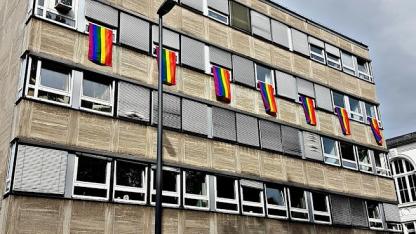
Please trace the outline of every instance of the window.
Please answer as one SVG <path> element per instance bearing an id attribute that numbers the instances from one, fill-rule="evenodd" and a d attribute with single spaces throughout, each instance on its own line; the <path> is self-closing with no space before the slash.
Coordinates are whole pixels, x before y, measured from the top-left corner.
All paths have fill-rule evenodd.
<path id="1" fill-rule="evenodd" d="M 349 74 L 354 75 L 355 75 L 355 68 L 354 57 L 353 55 L 346 52 L 342 52 L 341 56 L 343 68 L 343 71 Z"/>
<path id="2" fill-rule="evenodd" d="M 183 198 L 184 199 L 183 203 L 185 208 L 190 208 L 204 210 L 209 210 L 209 178 L 207 174 L 202 172 L 188 171 L 184 171 L 183 174 L 184 193 Z"/>
<path id="3" fill-rule="evenodd" d="M 63 105 L 69 106 L 71 102 L 72 78 L 72 72 L 70 69 L 66 68 L 59 64 L 39 60 L 35 58 L 30 58 L 30 68 L 28 72 L 27 87 L 27 95 L 34 98 L 43 100 L 47 102 Z"/>
<path id="4" fill-rule="evenodd" d="M 164 41 L 163 46 L 164 47 L 162 48 L 167 49 L 174 52 L 176 57 L 176 64 L 179 64 L 180 62 L 179 52 L 166 46 L 165 44 L 164 46 L 165 42 Z M 157 49 L 159 44 L 158 42 L 154 42 L 152 46 L 152 56 L 157 57 Z"/>
<path id="5" fill-rule="evenodd" d="M 340 142 L 340 149 L 342 161 L 342 166 L 346 168 L 355 169 L 357 169 L 357 163 L 355 158 L 354 147 L 352 144 L 344 142 Z"/>
<path id="6" fill-rule="evenodd" d="M 411 234 L 412 234 L 416 233 L 416 231 L 415 226 L 413 222 L 409 223 L 405 223 L 404 225 L 406 233 Z"/>
<path id="7" fill-rule="evenodd" d="M 359 163 L 359 165 L 360 171 L 372 173 L 370 172 L 373 172 L 372 168 L 373 168 L 370 155 L 368 149 L 358 146 L 356 147 Z"/>
<path id="8" fill-rule="evenodd" d="M 256 86 L 259 81 L 260 81 L 264 83 L 271 84 L 274 88 L 274 76 L 272 70 L 270 69 L 257 64 L 255 66 L 256 82 Z"/>
<path id="9" fill-rule="evenodd" d="M 392 232 L 397 232 L 401 233 L 403 232 L 403 228 L 401 223 L 389 222 L 387 222 L 387 229 Z M 408 232 L 406 233 L 410 233 L 412 232 Z"/>
<path id="10" fill-rule="evenodd" d="M 217 11 L 210 8 L 208 10 L 208 17 L 209 17 L 217 21 L 225 24 L 228 25 L 229 21 L 229 20 L 228 16 Z"/>
<path id="11" fill-rule="evenodd" d="M 385 153 L 377 151 L 374 151 L 374 157 L 376 169 L 376 173 L 379 175 L 387 176 L 391 176 L 391 172 L 389 167 L 387 155 Z"/>
<path id="12" fill-rule="evenodd" d="M 238 195 L 237 180 L 234 179 L 229 177 L 220 176 L 216 176 L 214 181 L 215 185 L 215 210 L 218 211 L 228 213 L 238 213 L 239 211 L 239 204 Z"/>
<path id="13" fill-rule="evenodd" d="M 340 161 L 338 145 L 337 141 L 334 140 L 329 138 L 323 137 L 322 138 L 322 145 L 324 158 L 324 162 L 328 164 L 339 165 L 340 165 Z"/>
<path id="14" fill-rule="evenodd" d="M 289 195 L 290 213 L 290 217 L 294 220 L 304 221 L 308 221 L 309 219 L 308 207 L 306 197 L 306 193 L 304 190 L 296 188 L 291 188 L 289 191 Z"/>
<path id="15" fill-rule="evenodd" d="M 264 216 L 265 212 L 264 211 L 264 203 L 263 188 L 263 184 L 261 183 L 251 181 L 241 180 L 240 182 L 240 186 L 242 213 L 246 215 L 257 216 Z"/>
<path id="16" fill-rule="evenodd" d="M 265 184 L 266 205 L 267 211 L 266 209 L 267 215 L 268 217 L 275 218 L 288 218 L 287 210 L 286 195 L 286 191 L 284 187 L 282 186 L 271 184 Z"/>
<path id="17" fill-rule="evenodd" d="M 335 55 L 332 54 L 327 52 L 326 57 L 327 55 L 327 62 L 328 66 L 332 67 L 339 70 L 341 69 L 341 60 L 339 56 Z"/>
<path id="18" fill-rule="evenodd" d="M 250 24 L 250 16 L 249 9 L 241 4 L 238 3 L 233 1 L 230 1 L 231 19 L 231 25 L 239 29 L 246 31 L 251 32 Z"/>
<path id="19" fill-rule="evenodd" d="M 360 58 L 357 58 L 357 62 L 358 72 L 359 77 L 368 81 L 372 81 L 372 80 L 369 63 L 365 60 Z"/>
<path id="20" fill-rule="evenodd" d="M 76 28 L 76 8 L 77 4 L 76 0 L 63 1 L 53 0 L 36 0 L 36 9 L 35 13 L 39 16 L 64 26 L 68 26 L 72 28 Z M 59 2 L 63 4 L 55 4 Z M 61 6 L 63 7 L 56 7 Z"/>
<path id="21" fill-rule="evenodd" d="M 117 30 L 115 29 L 113 29 L 106 27 L 107 28 L 112 30 L 112 33 L 113 43 L 117 43 Z M 86 23 L 84 32 L 87 33 L 89 33 L 89 24 L 91 23 L 101 26 L 105 27 L 105 26 L 92 22 L 88 22 L 88 20 Z"/>
<path id="22" fill-rule="evenodd" d="M 367 117 L 376 118 L 379 122 L 379 123 L 381 127 L 381 122 L 378 115 L 377 107 L 374 105 L 367 103 L 364 104 L 365 108 L 366 114 Z M 368 119 L 367 118 L 366 123 L 369 123 Z"/>
<path id="23" fill-rule="evenodd" d="M 333 92 L 333 96 L 334 106 L 337 107 L 344 108 L 346 107 L 345 102 L 345 95 L 335 92 Z"/>
<path id="24" fill-rule="evenodd" d="M 81 104 L 81 109 L 99 113 L 103 113 L 108 115 L 112 115 L 113 111 L 113 92 L 114 82 L 111 80 L 96 74 L 88 73 L 84 73 L 84 78 L 82 83 Z"/>
<path id="25" fill-rule="evenodd" d="M 179 169 L 170 168 L 168 167 L 164 167 L 162 173 L 163 186 L 162 191 L 162 204 L 167 207 L 179 207 L 180 201 L 179 196 L 180 198 L 180 174 Z M 156 175 L 156 168 L 152 168 L 151 179 L 151 204 L 154 205 L 156 200 L 156 181 L 155 183 Z"/>
<path id="26" fill-rule="evenodd" d="M 329 206 L 329 201 L 328 196 L 320 193 L 311 193 L 312 201 L 312 207 L 314 222 L 317 223 L 327 223 L 327 224 L 331 223 L 331 216 Z"/>
<path id="27" fill-rule="evenodd" d="M 147 179 L 147 168 L 145 165 L 129 162 L 119 160 L 115 162 L 114 173 L 114 186 L 113 197 L 115 201 L 120 202 L 127 203 L 144 204 L 146 203 Z"/>
<path id="28" fill-rule="evenodd" d="M 110 167 L 111 163 L 106 159 L 97 157 L 77 156 L 75 160 L 75 166 L 74 171 L 75 173 L 73 185 L 73 197 L 77 198 L 81 198 L 97 200 L 108 200 L 109 196 L 110 172 L 111 168 Z"/>
<path id="29" fill-rule="evenodd" d="M 362 122 L 364 119 L 363 111 L 362 110 L 361 106 L 361 102 L 358 100 L 354 98 L 349 97 L 348 100 L 349 100 L 349 104 L 350 114 L 351 118 Z"/>
<path id="30" fill-rule="evenodd" d="M 325 58 L 324 49 L 313 44 L 310 44 L 310 55 L 311 59 L 312 59 L 321 63 L 325 63 Z"/>
<path id="31" fill-rule="evenodd" d="M 368 219 L 369 218 L 370 229 L 383 229 L 383 224 L 381 216 L 379 204 L 375 202 L 369 201 L 365 202 L 367 203 Z"/>
<path id="32" fill-rule="evenodd" d="M 415 172 L 414 167 L 408 160 L 404 159 L 395 159 L 391 164 L 393 171 L 393 175 L 396 187 L 397 195 L 399 199 L 399 203 L 402 204 L 410 202 L 416 202 L 416 176 Z"/>

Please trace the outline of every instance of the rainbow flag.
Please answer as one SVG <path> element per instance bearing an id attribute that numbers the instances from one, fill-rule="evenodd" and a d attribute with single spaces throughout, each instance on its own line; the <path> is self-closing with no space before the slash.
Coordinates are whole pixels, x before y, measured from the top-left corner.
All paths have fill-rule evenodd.
<path id="1" fill-rule="evenodd" d="M 382 137 L 380 128 L 378 120 L 376 118 L 368 117 L 368 120 L 370 123 L 371 128 L 375 139 L 377 143 L 377 144 L 382 145 L 382 143 L 383 137 Z"/>
<path id="2" fill-rule="evenodd" d="M 170 85 L 168 86 L 176 85 L 176 57 L 175 52 L 167 49 L 163 49 L 162 56 L 162 78 L 163 84 Z M 159 63 L 159 47 L 157 47 L 156 50 L 158 65 Z"/>
<path id="3" fill-rule="evenodd" d="M 276 116 L 277 111 L 277 107 L 276 102 L 274 96 L 274 90 L 273 85 L 262 82 L 258 82 L 258 86 L 260 90 L 264 106 L 266 111 L 269 115 Z"/>
<path id="4" fill-rule="evenodd" d="M 217 98 L 217 99 L 228 103 L 231 101 L 230 73 L 231 72 L 226 69 L 217 66 L 213 66 L 212 69 L 213 76 L 214 78 L 215 90 Z"/>
<path id="5" fill-rule="evenodd" d="M 335 111 L 339 119 L 343 134 L 346 135 L 351 135 L 350 125 L 348 113 L 345 108 L 335 107 Z"/>
<path id="6" fill-rule="evenodd" d="M 89 48 L 88 59 L 96 64 L 108 66 L 112 66 L 112 52 L 113 34 L 112 30 L 92 23 L 89 23 Z"/>
<path id="7" fill-rule="evenodd" d="M 307 123 L 313 126 L 316 126 L 317 122 L 315 109 L 314 104 L 314 102 L 312 98 L 304 96 L 300 96 L 301 101 L 303 106 L 304 111 L 306 120 Z"/>

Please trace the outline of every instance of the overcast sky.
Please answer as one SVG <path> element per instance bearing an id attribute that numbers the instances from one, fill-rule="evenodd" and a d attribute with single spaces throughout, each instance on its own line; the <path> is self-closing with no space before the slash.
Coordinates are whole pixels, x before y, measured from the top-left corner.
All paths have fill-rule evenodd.
<path id="1" fill-rule="evenodd" d="M 370 53 L 377 90 L 378 100 L 381 104 L 381 115 L 387 139 L 388 138 L 416 131 L 416 13 L 416 0 L 311 0 L 274 0 L 278 3 L 300 14 L 368 45 L 370 49 Z"/>

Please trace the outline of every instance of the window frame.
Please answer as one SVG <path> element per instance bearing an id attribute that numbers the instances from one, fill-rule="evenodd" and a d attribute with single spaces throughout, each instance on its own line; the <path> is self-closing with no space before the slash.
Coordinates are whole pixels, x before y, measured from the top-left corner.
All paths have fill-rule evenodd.
<path id="1" fill-rule="evenodd" d="M 372 77 L 370 64 L 367 60 L 357 57 L 357 62 L 358 78 L 371 82 L 373 82 L 373 78 Z M 364 66 L 366 70 L 365 72 L 360 70 L 360 66 L 359 63 L 360 61 L 364 61 Z"/>
<path id="2" fill-rule="evenodd" d="M 162 177 L 163 175 L 163 171 L 168 171 L 175 172 L 177 173 L 176 178 L 176 192 L 168 191 L 164 191 L 162 187 L 162 206 L 165 207 L 177 208 L 180 207 L 181 201 L 181 188 L 180 190 L 181 184 L 181 179 L 180 181 L 181 174 L 180 169 L 176 168 L 168 167 L 163 167 L 162 172 Z M 156 173 L 156 166 L 152 166 L 150 172 L 150 200 L 149 198 L 150 202 L 151 205 L 155 205 L 156 201 L 152 201 L 153 194 L 154 195 L 156 195 L 156 188 L 153 188 L 155 177 L 154 173 Z M 168 203 L 164 203 L 163 200 L 163 196 L 172 197 L 177 198 L 177 204 Z"/>
<path id="3" fill-rule="evenodd" d="M 327 208 L 327 212 L 315 210 L 313 197 L 314 193 L 315 192 L 310 192 L 311 203 L 311 207 L 314 223 L 325 224 L 332 224 L 331 209 L 330 210 L 329 196 L 324 194 L 320 194 L 324 196 L 325 196 L 325 203 Z M 315 215 L 325 216 L 329 218 L 329 222 L 317 220 L 315 219 Z"/>
<path id="4" fill-rule="evenodd" d="M 358 162 L 355 147 L 352 143 L 343 142 L 339 142 L 339 149 L 340 154 L 341 162 L 342 167 L 347 168 L 353 170 L 358 170 Z M 349 159 L 344 159 L 342 155 L 342 149 L 341 144 L 348 144 L 352 146 L 353 147 L 353 151 L 354 161 L 353 161 Z M 346 166 L 344 163 L 345 160 L 347 164 L 348 163 L 355 164 L 355 165 L 354 169 L 353 167 Z"/>
<path id="5" fill-rule="evenodd" d="M 357 75 L 356 72 L 356 66 L 354 56 L 353 54 L 343 51 L 341 51 L 341 57 L 342 67 L 342 71 L 348 74 L 355 76 Z M 353 67 L 346 65 L 345 64 L 342 58 L 343 58 L 343 54 L 344 56 L 348 56 L 350 57 L 352 61 L 352 65 Z"/>
<path id="6" fill-rule="evenodd" d="M 233 178 L 231 179 L 234 179 L 234 192 L 235 198 L 233 199 L 218 197 L 217 188 L 217 182 L 218 176 L 215 176 L 214 179 L 214 193 L 215 199 L 214 206 L 214 210 L 222 213 L 235 214 L 239 214 L 240 212 L 239 187 L 239 183 L 238 179 Z M 217 205 L 218 202 L 223 203 L 229 204 L 236 205 L 237 209 L 238 210 L 230 210 L 218 208 Z M 222 176 L 220 177 L 224 177 L 226 176 Z"/>
<path id="7" fill-rule="evenodd" d="M 188 193 L 186 191 L 186 182 L 187 172 L 190 172 L 186 170 L 182 170 L 182 184 L 183 182 L 182 189 L 182 197 L 183 207 L 188 209 L 201 210 L 209 210 L 210 208 L 210 177 L 208 173 L 200 171 L 195 171 L 193 172 L 205 173 L 205 177 L 206 195 L 200 195 Z M 203 200 L 207 202 L 207 206 L 205 207 L 201 207 L 190 205 L 186 205 L 185 199 L 198 200 Z"/>
<path id="8" fill-rule="evenodd" d="M 82 79 L 80 83 L 80 94 L 78 102 L 80 110 L 109 116 L 113 116 L 115 111 L 115 86 L 116 82 L 110 78 L 107 77 L 103 75 L 97 74 L 93 74 L 101 77 L 102 76 L 109 80 L 110 87 L 110 100 L 109 102 L 98 99 L 92 97 L 84 96 L 84 89 L 83 91 L 84 84 L 84 80 L 88 80 L 94 82 L 102 84 L 105 82 L 101 82 L 93 79 L 89 79 L 85 75 L 89 73 L 86 73 L 84 71 Z M 95 110 L 88 108 L 82 106 L 82 101 L 85 101 L 98 104 L 105 105 L 111 107 L 111 112 L 106 112 Z"/>
<path id="9" fill-rule="evenodd" d="M 288 205 L 287 196 L 287 191 L 286 187 L 282 186 L 281 186 L 283 190 L 283 196 L 285 205 L 284 206 L 271 204 L 268 203 L 267 194 L 267 183 L 264 183 L 264 192 L 266 209 L 266 213 L 267 217 L 277 219 L 288 219 L 289 217 Z M 269 209 L 276 210 L 284 211 L 286 212 L 286 216 L 270 215 L 269 213 Z M 275 188 L 270 188 L 273 189 Z"/>
<path id="10" fill-rule="evenodd" d="M 4 193 L 2 194 L 8 194 L 12 189 L 12 181 L 15 167 L 15 163 L 17 151 L 17 144 L 15 141 L 9 148 L 7 170 L 5 183 L 4 188 Z"/>
<path id="11" fill-rule="evenodd" d="M 291 190 L 292 189 L 288 188 L 288 194 L 289 206 L 289 210 L 290 216 L 289 216 L 292 220 L 305 222 L 309 222 L 310 220 L 309 210 L 309 206 L 307 198 L 307 191 L 302 189 L 296 188 L 303 191 L 303 195 L 305 202 L 306 207 L 305 209 L 293 207 L 292 206 Z M 305 219 L 293 217 L 292 212 L 295 212 L 305 214 L 307 215 L 307 219 Z"/>
<path id="12" fill-rule="evenodd" d="M 241 212 L 243 215 L 261 217 L 265 217 L 266 211 L 265 212 L 264 190 L 263 183 L 261 182 L 257 182 L 246 180 L 240 180 L 240 184 L 239 182 L 240 187 L 241 207 Z M 260 194 L 259 193 L 260 199 L 260 203 L 256 202 L 246 201 L 244 199 L 243 187 L 247 187 L 253 189 L 259 190 Z M 244 206 L 254 207 L 262 209 L 262 213 L 256 213 L 248 212 L 244 211 Z M 254 183 L 258 185 L 252 186 L 254 185 L 250 185 L 247 183 Z"/>
<path id="13" fill-rule="evenodd" d="M 273 95 L 275 96 L 276 94 L 275 77 L 274 70 L 266 66 L 260 65 L 262 64 L 254 63 L 254 67 L 255 81 L 256 89 L 259 90 L 258 83 L 260 82 L 264 83 L 269 84 L 269 83 L 262 81 L 258 79 L 258 69 L 257 67 L 259 66 L 264 68 L 270 70 L 271 77 L 272 83 L 271 82 L 274 91 Z"/>
<path id="14" fill-rule="evenodd" d="M 50 22 L 52 22 L 61 26 L 73 29 L 77 29 L 78 19 L 79 12 L 78 11 L 78 0 L 72 0 L 72 10 L 74 13 L 74 17 L 72 18 L 69 17 L 63 14 L 62 14 L 55 9 L 50 9 L 45 5 L 47 4 L 51 1 L 55 1 L 56 0 L 44 0 L 44 5 L 42 6 L 39 5 L 39 0 L 35 0 L 35 4 L 34 15 L 35 15 L 44 19 Z M 67 18 L 74 21 L 74 26 L 73 26 L 66 24 L 60 22 L 46 17 L 46 15 L 47 11 L 48 11 L 54 14 L 59 15 L 65 18 Z M 43 10 L 42 11 L 42 15 L 38 14 L 39 9 Z"/>
<path id="15" fill-rule="evenodd" d="M 325 48 L 323 48 L 311 43 L 309 43 L 310 58 L 313 60 L 322 64 L 326 64 L 327 62 L 326 56 L 325 53 Z M 312 48 L 313 47 L 314 47 L 318 49 L 321 49 L 321 54 L 319 54 L 313 51 Z M 323 61 L 318 59 L 320 58 L 324 60 Z M 314 57 L 315 55 L 316 57 Z M 316 58 L 317 56 L 318 58 Z"/>
<path id="16" fill-rule="evenodd" d="M 325 137 L 321 137 L 322 152 L 323 154 L 324 159 L 324 163 L 337 166 L 341 166 L 341 159 L 340 154 L 339 145 L 338 141 L 335 140 L 330 138 Z M 326 154 L 325 152 L 325 148 L 324 139 L 328 139 L 334 142 L 334 146 L 336 154 L 336 156 L 330 154 Z M 328 162 L 327 162 L 326 158 L 334 159 L 338 161 L 338 163 L 336 164 Z"/>
<path id="17" fill-rule="evenodd" d="M 206 9 L 205 15 L 211 19 L 212 19 L 217 22 L 221 23 L 225 25 L 230 25 L 230 19 L 229 15 L 227 15 L 216 10 L 207 6 L 207 11 Z M 226 22 L 222 21 L 219 19 L 211 15 L 210 13 L 214 13 L 215 15 L 219 15 L 220 17 L 224 17 L 226 20 Z"/>
<path id="18" fill-rule="evenodd" d="M 390 164 L 391 164 L 392 171 L 397 197 L 399 202 L 399 206 L 403 204 L 416 204 L 416 192 L 416 188 L 412 189 L 409 177 L 414 176 L 415 176 L 416 172 L 414 165 L 408 160 L 403 158 L 396 158 L 398 159 L 393 159 Z M 394 164 L 396 163 L 400 163 L 402 164 L 403 172 L 399 173 L 396 171 L 396 167 Z M 403 201 L 401 194 L 402 190 L 403 191 L 405 192 L 403 194 L 408 196 L 409 201 Z M 410 164 L 413 168 L 413 170 L 407 170 L 406 166 L 406 162 Z M 399 180 L 404 183 L 403 185 L 403 189 L 400 189 L 399 182 Z M 416 180 L 412 182 L 415 184 Z M 414 192 L 414 195 L 411 193 Z"/>
<path id="19" fill-rule="evenodd" d="M 388 159 L 388 157 L 386 153 L 381 152 L 373 150 L 373 154 L 375 162 L 375 170 L 377 175 L 388 177 L 390 178 L 392 175 L 392 173 Z M 376 159 L 376 157 L 380 157 L 380 165 L 381 164 L 383 164 L 383 160 L 381 160 L 381 158 L 384 158 L 384 163 L 385 165 L 381 167 L 377 166 Z M 380 156 L 381 155 L 383 156 Z M 386 173 L 383 173 L 384 172 Z"/>
<path id="20" fill-rule="evenodd" d="M 370 218 L 370 214 L 369 210 L 368 201 L 366 201 L 367 215 L 369 223 L 369 225 L 370 229 L 375 230 L 384 230 L 384 226 L 382 216 L 380 205 L 378 203 L 376 207 L 379 218 Z M 370 224 L 373 223 L 381 224 L 381 228 L 375 227 Z"/>
<path id="21" fill-rule="evenodd" d="M 355 153 L 357 156 L 356 158 L 358 162 L 359 171 L 366 173 L 373 174 L 374 174 L 373 161 L 371 155 L 371 151 L 367 148 L 366 148 L 359 146 L 355 146 Z M 369 164 L 365 163 L 364 163 L 360 160 L 359 149 L 361 148 L 365 150 L 366 150 L 368 159 L 370 160 Z M 370 171 L 366 170 L 363 168 L 367 167 L 372 170 Z"/>
<path id="22" fill-rule="evenodd" d="M 344 95 L 345 101 L 344 100 L 349 115 L 352 120 L 355 120 L 359 122 L 364 122 L 364 118 L 363 103 L 362 101 L 356 98 L 350 97 L 346 95 Z M 355 100 L 358 102 L 359 112 L 355 112 L 357 111 L 351 109 L 351 99 Z"/>
<path id="23" fill-rule="evenodd" d="M 327 51 L 326 52 L 326 63 L 328 66 L 338 70 L 342 70 L 341 57 L 338 56 L 331 53 Z M 331 59 L 330 56 L 334 57 L 338 58 L 338 60 L 337 61 L 332 58 Z M 335 65 L 331 65 L 332 62 Z M 331 55 L 329 56 L 327 55 Z"/>
<path id="24" fill-rule="evenodd" d="M 399 233 L 403 233 L 403 225 L 401 223 L 391 222 L 386 222 L 386 227 L 388 231 L 393 232 Z M 397 227 L 395 228 L 389 228 L 391 227 Z"/>
<path id="25" fill-rule="evenodd" d="M 348 112 L 349 110 L 348 106 L 347 104 L 348 100 L 347 100 L 348 98 L 349 97 L 344 94 L 338 92 L 332 91 L 331 90 L 332 96 L 332 102 L 334 110 L 335 108 L 336 107 L 343 108 L 347 110 Z M 343 107 L 341 106 L 336 105 L 335 101 L 335 97 L 333 96 L 338 95 L 342 96 L 343 103 L 344 105 Z"/>
<path id="26" fill-rule="evenodd" d="M 251 17 L 250 8 L 238 2 L 234 1 L 229 1 L 229 10 L 230 16 L 229 14 L 230 19 L 229 20 L 229 24 L 231 27 L 241 31 L 249 33 L 251 36 L 252 31 L 251 22 Z M 245 8 L 246 9 L 247 17 L 248 23 L 247 21 L 248 29 L 244 29 L 237 26 L 233 24 L 233 18 L 234 20 L 233 11 L 233 4 L 236 4 L 241 6 Z"/>

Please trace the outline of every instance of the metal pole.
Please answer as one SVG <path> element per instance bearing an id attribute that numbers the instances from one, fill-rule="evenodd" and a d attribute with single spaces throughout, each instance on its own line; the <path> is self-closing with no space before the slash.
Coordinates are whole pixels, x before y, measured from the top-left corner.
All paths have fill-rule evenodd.
<path id="1" fill-rule="evenodd" d="M 158 92 L 158 118 L 157 141 L 157 156 L 156 179 L 156 199 L 155 222 L 155 234 L 162 234 L 162 187 L 163 185 L 162 174 L 163 160 L 162 162 L 163 144 L 163 93 L 162 68 L 162 56 L 161 56 L 163 49 L 163 31 L 162 33 L 163 26 L 162 17 L 163 16 L 159 15 L 159 52 L 158 60 L 159 58 Z"/>

